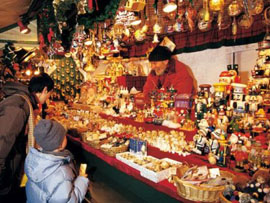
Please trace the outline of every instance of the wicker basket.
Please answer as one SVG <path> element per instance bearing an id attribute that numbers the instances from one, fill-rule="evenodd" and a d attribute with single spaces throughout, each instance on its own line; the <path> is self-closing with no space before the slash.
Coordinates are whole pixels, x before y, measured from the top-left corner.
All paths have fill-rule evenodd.
<path id="1" fill-rule="evenodd" d="M 86 141 L 87 144 L 93 148 L 98 149 L 100 149 L 101 143 L 99 140 L 94 140 L 96 141 Z"/>
<path id="2" fill-rule="evenodd" d="M 220 203 L 231 203 L 231 201 L 227 200 L 224 196 L 222 192 L 221 193 L 220 191 L 219 196 Z"/>
<path id="3" fill-rule="evenodd" d="M 186 181 L 181 180 L 181 179 L 176 176 L 175 175 L 174 179 L 176 183 L 177 187 L 177 193 L 182 197 L 189 200 L 203 202 L 219 202 L 220 194 L 225 188 L 225 186 L 207 187 L 200 186 L 198 185 L 194 185 Z M 221 171 L 221 176 L 224 177 L 233 178 L 234 176 L 233 174 L 225 171 Z"/>
<path id="4" fill-rule="evenodd" d="M 106 148 L 102 148 L 101 146 L 101 149 L 106 155 L 114 157 L 117 153 L 121 153 L 126 151 L 128 150 L 128 146 L 126 145 L 122 145 L 118 147 Z"/>

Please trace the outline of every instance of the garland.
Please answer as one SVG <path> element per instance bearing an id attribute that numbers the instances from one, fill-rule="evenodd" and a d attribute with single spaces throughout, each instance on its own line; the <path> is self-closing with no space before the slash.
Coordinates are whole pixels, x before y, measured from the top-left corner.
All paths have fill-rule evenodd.
<path id="1" fill-rule="evenodd" d="M 67 50 L 69 49 L 72 39 L 76 29 L 76 24 L 83 25 L 86 30 L 93 28 L 94 23 L 99 22 L 105 21 L 107 19 L 113 19 L 118 9 L 119 4 L 121 0 L 112 0 L 106 5 L 100 5 L 98 9 L 88 10 L 90 9 L 86 8 L 86 14 L 78 15 L 76 7 L 80 0 L 71 0 L 59 1 L 55 0 L 54 2 L 47 3 L 44 7 L 38 18 L 38 23 L 39 31 L 42 35 L 41 39 L 48 48 L 52 42 L 48 39 L 48 35 L 54 34 L 54 40 L 62 40 L 62 46 Z M 97 1 L 101 4 L 103 1 Z M 94 7 L 97 8 L 97 5 Z"/>
<path id="2" fill-rule="evenodd" d="M 66 15 L 66 12 L 70 10 L 71 10 L 72 6 L 72 4 L 77 4 L 77 0 L 66 0 L 64 1 L 60 1 L 59 4 L 54 4 L 55 12 L 55 16 L 57 21 L 60 22 L 66 22 L 68 19 Z"/>
<path id="3" fill-rule="evenodd" d="M 48 2 L 39 14 L 37 20 L 38 18 L 38 31 L 42 36 L 42 40 L 41 40 L 39 36 L 39 43 L 44 43 L 40 41 L 44 41 L 45 45 L 49 46 L 50 44 L 49 40 L 48 39 L 48 35 L 50 31 L 50 27 L 53 32 L 54 32 L 55 36 L 53 36 L 57 39 L 60 39 L 61 37 L 58 27 L 58 23 L 57 25 L 56 20 L 54 13 L 54 9 L 52 3 L 53 2 Z"/>

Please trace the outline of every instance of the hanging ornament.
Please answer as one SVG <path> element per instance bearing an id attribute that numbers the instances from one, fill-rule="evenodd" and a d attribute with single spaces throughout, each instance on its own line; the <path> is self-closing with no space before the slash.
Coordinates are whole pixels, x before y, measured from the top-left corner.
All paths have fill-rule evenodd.
<path id="1" fill-rule="evenodd" d="M 210 30 L 211 27 L 212 17 L 210 14 L 208 6 L 208 0 L 204 0 L 203 3 L 203 9 L 200 10 L 199 15 L 199 19 L 200 19 L 198 23 L 198 27 L 200 31 L 206 31 Z"/>
<path id="2" fill-rule="evenodd" d="M 85 0 L 79 0 L 77 4 L 78 15 L 81 15 L 86 14 L 86 9 L 85 9 L 87 5 L 87 1 Z"/>
<path id="3" fill-rule="evenodd" d="M 94 72 L 95 70 L 95 68 L 93 64 L 92 63 L 92 59 L 88 60 L 88 62 L 84 69 L 85 71 L 90 72 Z"/>
<path id="4" fill-rule="evenodd" d="M 153 32 L 158 34 L 162 32 L 161 31 L 162 27 L 157 23 L 159 22 L 156 22 L 153 27 Z"/>
<path id="5" fill-rule="evenodd" d="M 223 11 L 225 10 L 221 10 L 218 15 L 218 19 L 217 19 L 219 30 L 223 30 L 229 28 L 232 22 L 232 21 L 231 17 L 227 14 L 228 13 Z"/>
<path id="6" fill-rule="evenodd" d="M 88 8 L 91 12 L 93 9 L 93 0 L 88 0 Z M 97 0 L 95 0 L 96 10 L 99 10 L 97 2 Z"/>
<path id="7" fill-rule="evenodd" d="M 267 26 L 270 25 L 270 7 L 267 7 L 264 11 L 264 21 Z"/>
<path id="8" fill-rule="evenodd" d="M 210 10 L 216 12 L 222 10 L 224 6 L 224 0 L 210 0 L 209 2 L 209 6 Z"/>
<path id="9" fill-rule="evenodd" d="M 253 23 L 254 20 L 252 16 L 251 15 L 249 16 L 246 14 L 242 14 L 238 19 L 238 24 L 240 27 L 245 29 L 249 29 Z"/>
<path id="10" fill-rule="evenodd" d="M 245 10 L 245 12 L 246 14 L 251 15 L 257 15 L 261 13 L 263 11 L 264 7 L 264 1 L 262 0 L 244 0 L 239 2 L 242 8 L 243 6 Z"/>
<path id="11" fill-rule="evenodd" d="M 159 41 L 157 33 L 155 33 L 153 39 L 152 43 L 159 43 Z"/>
<path id="12" fill-rule="evenodd" d="M 232 33 L 234 37 L 234 39 L 236 39 L 237 29 L 236 17 L 234 15 L 232 26 Z"/>
<path id="13" fill-rule="evenodd" d="M 188 25 L 191 33 L 195 28 L 195 25 L 196 21 L 197 13 L 196 9 L 190 4 L 186 11 L 185 15 L 187 19 L 188 23 Z"/>
<path id="14" fill-rule="evenodd" d="M 233 0 L 232 2 L 228 7 L 228 12 L 229 16 L 233 16 L 231 17 L 238 16 L 242 11 L 242 9 L 240 5 L 237 0 Z"/>

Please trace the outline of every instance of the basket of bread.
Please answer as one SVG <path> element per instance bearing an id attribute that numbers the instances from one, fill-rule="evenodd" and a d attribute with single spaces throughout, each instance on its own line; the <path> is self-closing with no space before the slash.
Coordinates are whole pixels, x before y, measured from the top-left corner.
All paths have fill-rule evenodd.
<path id="1" fill-rule="evenodd" d="M 208 169 L 207 166 L 193 166 L 184 173 L 182 177 L 176 176 L 173 178 L 177 188 L 177 194 L 186 199 L 194 201 L 207 202 L 219 202 L 219 196 L 220 192 L 224 190 L 226 184 L 234 178 L 233 174 L 229 172 L 220 170 L 218 168 Z"/>

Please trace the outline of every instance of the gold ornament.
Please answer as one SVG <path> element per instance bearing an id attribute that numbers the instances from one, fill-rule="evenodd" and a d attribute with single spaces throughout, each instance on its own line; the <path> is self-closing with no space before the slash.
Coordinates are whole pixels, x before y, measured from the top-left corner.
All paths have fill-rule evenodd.
<path id="1" fill-rule="evenodd" d="M 209 2 L 209 6 L 210 10 L 214 11 L 215 12 L 222 10 L 224 6 L 224 0 L 210 0 Z"/>

